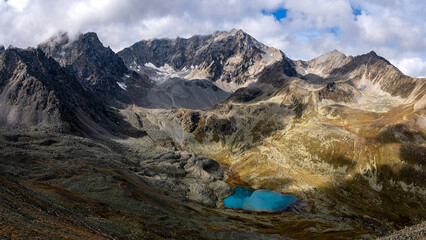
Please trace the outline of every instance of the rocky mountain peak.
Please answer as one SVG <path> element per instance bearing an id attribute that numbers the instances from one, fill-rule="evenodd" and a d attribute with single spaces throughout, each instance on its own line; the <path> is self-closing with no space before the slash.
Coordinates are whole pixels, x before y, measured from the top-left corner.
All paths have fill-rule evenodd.
<path id="1" fill-rule="evenodd" d="M 224 32 L 229 34 L 232 35 L 238 35 L 236 34 L 241 35 L 249 35 L 242 30 L 243 29 L 239 29 L 233 28 L 233 29 L 227 32 L 228 31 L 224 31 Z"/>
<path id="2" fill-rule="evenodd" d="M 1 45 L 0 43 L 0 54 L 5 51 L 5 49 L 4 45 Z"/>
<path id="3" fill-rule="evenodd" d="M 116 54 L 109 48 L 103 46 L 96 33 L 92 32 L 81 34 L 75 39 L 69 36 L 69 34 L 65 32 L 62 32 L 55 35 L 39 45 L 39 48 L 43 50 L 47 55 L 52 57 L 64 66 L 71 65 L 82 55 L 91 55 L 92 58 L 110 57 Z"/>
<path id="4" fill-rule="evenodd" d="M 327 78 L 333 70 L 337 69 L 349 62 L 351 58 L 347 56 L 341 52 L 335 49 L 335 50 L 328 52 L 308 61 L 295 61 L 297 72 L 302 75 L 310 82 L 323 82 L 323 78 Z"/>
<path id="5" fill-rule="evenodd" d="M 221 36 L 225 36 L 230 37 L 230 36 L 242 38 L 248 36 L 250 36 L 242 30 L 240 29 L 235 29 L 235 28 L 229 31 L 217 31 L 212 34 L 212 36 L 216 36 L 214 37 Z"/>
<path id="6" fill-rule="evenodd" d="M 76 40 L 71 39 L 67 33 L 61 33 L 51 38 L 47 41 L 39 45 L 39 46 L 47 55 L 52 57 L 64 67 L 78 76 L 82 84 L 98 92 L 109 93 L 114 94 L 121 91 L 116 82 L 121 80 L 121 79 L 128 70 L 121 58 L 116 55 L 111 49 L 103 46 L 96 33 L 90 32 L 78 36 Z"/>
<path id="7" fill-rule="evenodd" d="M 328 54 L 329 56 L 338 57 L 346 57 L 346 55 L 342 52 L 336 49 L 333 50 L 325 54 Z"/>
<path id="8" fill-rule="evenodd" d="M 223 44 L 225 43 L 230 44 L 234 44 L 238 47 L 237 51 L 251 51 L 249 50 L 253 48 L 256 49 L 261 49 L 266 46 L 265 45 L 259 42 L 254 38 L 240 29 L 233 29 L 230 31 L 218 31 L 211 35 L 212 38 L 214 43 Z"/>
<path id="9" fill-rule="evenodd" d="M 63 67 L 67 65 L 66 56 L 68 51 L 75 39 L 71 39 L 71 38 L 67 32 L 59 32 L 51 37 L 47 40 L 39 45 L 39 48 L 43 50 L 45 54 L 54 58 Z"/>
<path id="10" fill-rule="evenodd" d="M 105 47 L 99 39 L 96 33 L 92 32 L 87 32 L 89 33 L 81 34 L 79 37 L 72 45 L 73 47 L 73 51 L 81 55 L 83 54 L 90 55 L 95 59 L 95 58 L 99 59 L 103 57 L 111 58 L 115 58 L 116 61 L 118 61 L 116 64 L 122 65 L 118 67 L 122 67 L 125 65 L 120 63 L 122 62 L 116 57 L 114 52 L 112 51 L 110 47 Z M 75 53 L 71 53 L 72 55 L 76 55 Z"/>
<path id="11" fill-rule="evenodd" d="M 93 46 L 103 46 L 103 45 L 99 39 L 96 33 L 94 32 L 88 32 L 81 35 L 80 36 L 79 40 L 85 41 L 92 45 Z"/>
<path id="12" fill-rule="evenodd" d="M 321 84 L 333 82 L 347 82 L 354 86 L 365 93 L 374 94 L 379 93 L 383 95 L 386 92 L 393 96 L 398 96 L 402 98 L 417 98 L 421 95 L 419 90 L 423 84 L 419 81 L 404 75 L 401 71 L 390 63 L 390 62 L 373 51 L 368 53 L 356 56 L 347 56 L 337 51 L 332 51 L 309 61 L 299 61 L 295 62 L 297 70 L 304 79 L 311 83 L 317 83 Z"/>
<path id="13" fill-rule="evenodd" d="M 316 58 L 309 61 L 320 63 L 323 62 L 331 62 L 336 63 L 334 62 L 342 61 L 346 56 L 345 54 L 335 49 L 335 50 L 323 54 Z"/>
<path id="14" fill-rule="evenodd" d="M 355 63 L 360 66 L 363 65 L 371 65 L 377 62 L 381 62 L 385 64 L 386 65 L 391 65 L 395 68 L 389 61 L 382 57 L 378 55 L 377 54 L 375 51 L 370 51 L 369 53 L 363 54 L 357 56 L 351 57 L 353 58 L 353 62 L 355 65 Z"/>
<path id="15" fill-rule="evenodd" d="M 376 52 L 373 50 L 372 50 L 368 53 L 367 54 L 367 55 L 374 56 L 378 56 Z"/>

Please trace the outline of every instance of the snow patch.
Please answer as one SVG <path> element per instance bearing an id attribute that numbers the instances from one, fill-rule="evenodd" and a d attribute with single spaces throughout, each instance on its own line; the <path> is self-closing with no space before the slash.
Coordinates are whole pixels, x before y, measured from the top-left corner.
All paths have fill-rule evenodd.
<path id="1" fill-rule="evenodd" d="M 154 64 L 149 62 L 144 65 L 144 67 L 152 68 L 155 72 L 155 74 L 151 74 L 150 79 L 151 77 L 154 81 L 161 82 L 171 78 L 185 78 L 185 76 L 189 75 L 193 70 L 193 66 L 191 66 L 191 69 L 187 69 L 186 65 L 180 70 L 175 69 L 167 63 L 160 67 L 156 67 Z"/>
<path id="2" fill-rule="evenodd" d="M 121 89 L 122 88 L 123 90 L 127 90 L 127 87 L 125 83 L 121 82 L 117 82 L 117 83 Z"/>

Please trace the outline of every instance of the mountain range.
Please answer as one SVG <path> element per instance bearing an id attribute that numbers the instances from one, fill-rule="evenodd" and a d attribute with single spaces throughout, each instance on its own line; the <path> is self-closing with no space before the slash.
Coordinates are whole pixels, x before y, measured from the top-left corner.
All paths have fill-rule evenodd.
<path id="1" fill-rule="evenodd" d="M 348 56 L 335 50 L 308 61 L 290 59 L 280 50 L 264 45 L 242 30 L 234 30 L 187 38 L 142 40 L 116 53 L 103 45 L 95 33 L 85 33 L 75 37 L 61 32 L 35 47 L 26 49 L 0 47 L 0 160 L 2 185 L 0 189 L 0 224 L 2 237 L 36 238 L 179 239 L 374 239 L 426 220 L 426 79 L 406 76 L 388 61 L 373 51 L 359 56 Z M 252 189 L 268 189 L 296 196 L 300 200 L 286 211 L 278 213 L 256 213 L 225 208 L 221 200 L 231 194 L 237 185 Z"/>

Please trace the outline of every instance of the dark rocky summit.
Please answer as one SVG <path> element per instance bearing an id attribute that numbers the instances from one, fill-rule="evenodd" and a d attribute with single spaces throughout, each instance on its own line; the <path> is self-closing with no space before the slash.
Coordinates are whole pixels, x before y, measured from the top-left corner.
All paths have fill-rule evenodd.
<path id="1" fill-rule="evenodd" d="M 88 33 L 79 35 L 77 40 L 73 41 L 66 33 L 62 33 L 51 38 L 47 41 L 39 45 L 39 48 L 43 50 L 47 55 L 52 57 L 64 67 L 76 74 L 82 84 L 97 92 L 106 93 L 116 95 L 122 90 L 117 83 L 122 81 L 124 74 L 129 73 L 121 58 L 116 55 L 109 47 L 104 47 L 95 33 Z"/>

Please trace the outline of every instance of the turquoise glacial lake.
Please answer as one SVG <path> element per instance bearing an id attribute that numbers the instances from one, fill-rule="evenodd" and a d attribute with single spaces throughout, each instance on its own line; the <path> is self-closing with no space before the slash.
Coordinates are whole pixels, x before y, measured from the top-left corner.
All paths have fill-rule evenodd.
<path id="1" fill-rule="evenodd" d="M 292 195 L 288 195 L 269 190 L 247 190 L 240 187 L 236 187 L 233 194 L 223 200 L 223 203 L 226 208 L 241 209 L 252 211 L 260 211 L 273 212 L 282 211 L 290 205 L 298 200 L 298 198 Z"/>

